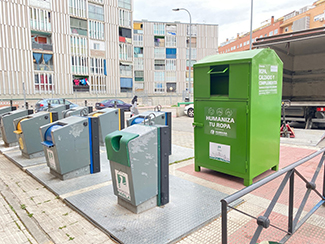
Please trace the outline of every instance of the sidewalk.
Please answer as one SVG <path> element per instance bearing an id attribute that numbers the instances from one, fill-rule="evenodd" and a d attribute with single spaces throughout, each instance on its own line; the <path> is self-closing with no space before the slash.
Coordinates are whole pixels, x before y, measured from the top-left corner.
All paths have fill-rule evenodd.
<path id="1" fill-rule="evenodd" d="M 78 213 L 68 206 L 60 199 L 46 189 L 32 177 L 12 163 L 2 155 L 0 155 L 0 243 L 115 243 L 114 240 Z M 200 173 L 194 171 L 194 158 L 170 165 L 170 174 L 195 183 L 227 194 L 231 194 L 243 188 L 242 179 L 226 175 L 207 169 L 202 169 Z M 297 138 L 298 145 L 295 145 L 294 140 L 281 140 L 280 169 L 317 150 L 314 144 L 323 133 L 323 131 L 310 131 L 306 130 L 298 133 L 301 138 Z M 321 207 L 299 230 L 287 243 L 310 243 L 315 244 L 324 243 L 325 235 L 325 208 Z M 256 228 L 256 220 L 250 218 L 235 211 L 230 211 L 228 217 L 228 237 L 229 243 L 248 243 Z M 237 208 L 257 217 L 263 214 L 275 192 L 279 181 L 269 183 L 269 184 L 244 197 L 243 203 Z M 221 243 L 221 217 L 182 239 L 177 243 Z M 192 128 L 185 132 L 180 126 L 173 126 L 172 143 L 178 146 L 194 149 L 194 144 Z M 287 197 L 281 197 L 276 206 L 270 218 L 273 223 L 283 226 L 287 212 Z M 263 232 L 259 241 L 272 240 L 279 240 L 285 233 L 269 228 Z M 173 118 L 173 125 L 187 125 L 192 123 L 193 119 L 184 116 L 177 118 Z M 312 168 L 316 164 L 308 163 L 299 171 L 306 173 L 308 178 L 313 173 Z M 304 183 L 300 182 L 296 191 L 303 195 L 305 190 Z M 256 178 L 254 182 L 272 173 L 271 170 Z M 311 201 L 318 201 L 317 196 L 311 194 Z M 295 209 L 302 198 L 295 198 Z M 309 200 L 305 211 L 309 211 L 312 206 Z M 308 132 L 312 132 L 312 137 L 308 137 Z M 317 163 L 319 158 L 311 161 Z M 321 170 L 319 179 L 323 174 Z"/>

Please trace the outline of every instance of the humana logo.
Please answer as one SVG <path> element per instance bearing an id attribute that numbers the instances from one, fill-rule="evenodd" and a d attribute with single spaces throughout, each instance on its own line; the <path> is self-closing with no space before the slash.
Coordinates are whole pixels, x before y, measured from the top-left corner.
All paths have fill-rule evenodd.
<path id="1" fill-rule="evenodd" d="M 210 116 L 206 116 L 206 120 L 211 121 L 223 122 L 230 123 L 235 123 L 234 119 L 232 118 L 218 117 Z"/>

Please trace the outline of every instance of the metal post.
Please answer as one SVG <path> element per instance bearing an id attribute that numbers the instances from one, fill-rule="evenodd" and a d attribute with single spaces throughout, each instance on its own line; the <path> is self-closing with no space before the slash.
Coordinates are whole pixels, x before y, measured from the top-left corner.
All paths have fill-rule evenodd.
<path id="1" fill-rule="evenodd" d="M 189 39 L 189 74 L 188 93 L 189 103 L 190 101 L 190 96 L 191 80 L 191 65 L 192 67 L 191 62 L 191 35 L 192 37 L 191 28 L 192 21 L 191 19 L 191 15 L 189 11 L 187 9 L 183 8 L 177 8 L 175 9 L 171 9 L 174 11 L 178 11 L 182 10 L 186 11 L 189 15 L 190 21 L 189 26 L 190 30 L 189 37 L 190 41 Z"/>
<path id="2" fill-rule="evenodd" d="M 325 199 L 325 163 L 323 163 L 324 167 L 324 171 L 323 169 L 324 172 L 323 177 L 323 196 Z M 325 207 L 325 204 L 323 204 L 324 205 Z"/>
<path id="3" fill-rule="evenodd" d="M 253 0 L 251 0 L 251 13 L 250 28 L 250 51 L 252 48 L 252 28 L 253 14 Z"/>
<path id="4" fill-rule="evenodd" d="M 294 178 L 295 172 L 293 168 L 293 171 L 290 177 L 289 186 L 289 205 L 288 222 L 288 232 L 293 233 L 294 231 L 293 221 L 293 217 L 294 199 Z"/>
<path id="5" fill-rule="evenodd" d="M 25 106 L 26 104 L 26 97 L 25 84 L 26 83 L 22 82 L 23 88 L 24 102 Z M 28 109 L 27 107 L 26 109 Z"/>
<path id="6" fill-rule="evenodd" d="M 222 210 L 221 214 L 222 220 L 222 244 L 227 244 L 227 202 L 223 200 L 221 200 L 222 206 Z"/>

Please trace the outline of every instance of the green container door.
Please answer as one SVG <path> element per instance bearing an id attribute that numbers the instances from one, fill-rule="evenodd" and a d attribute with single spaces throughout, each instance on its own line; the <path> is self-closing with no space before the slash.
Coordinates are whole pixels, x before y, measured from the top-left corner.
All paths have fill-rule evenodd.
<path id="1" fill-rule="evenodd" d="M 223 101 L 219 102 L 213 101 L 202 101 L 195 106 L 195 138 L 198 138 L 200 144 L 197 148 L 200 150 L 195 150 L 196 165 L 196 169 L 198 172 L 200 166 L 244 178 L 247 171 L 247 145 L 240 142 L 247 141 L 247 118 L 246 114 L 247 106 L 247 102 L 231 102 Z"/>
<path id="2" fill-rule="evenodd" d="M 283 63 L 272 49 L 259 49 L 255 50 L 226 54 L 209 56 L 194 65 L 194 99 L 195 115 L 194 119 L 195 153 L 195 170 L 199 171 L 203 167 L 243 178 L 245 185 L 250 185 L 253 178 L 271 168 L 277 170 L 279 161 L 280 128 L 282 87 L 282 75 Z"/>

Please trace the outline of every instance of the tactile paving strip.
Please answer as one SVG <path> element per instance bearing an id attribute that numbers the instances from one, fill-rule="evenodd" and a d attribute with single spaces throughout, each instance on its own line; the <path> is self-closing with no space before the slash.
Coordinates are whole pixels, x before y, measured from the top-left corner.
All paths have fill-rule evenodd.
<path id="1" fill-rule="evenodd" d="M 48 165 L 42 165 L 28 168 L 25 170 L 49 189 L 57 195 L 61 195 L 82 189 L 88 187 L 103 183 L 111 180 L 111 175 L 110 171 L 109 160 L 107 160 L 106 152 L 102 152 L 102 149 L 100 154 L 101 166 L 101 171 L 97 173 L 82 176 L 62 181 L 51 174 Z"/>
<path id="2" fill-rule="evenodd" d="M 114 194 L 112 185 L 107 186 L 65 198 L 65 201 L 70 204 L 82 214 L 100 227 L 120 242 L 123 243 L 169 243 L 178 240 L 211 221 L 220 215 L 221 211 L 221 205 L 220 200 L 227 196 L 225 194 L 183 179 L 170 175 L 170 202 L 166 205 L 162 207 L 156 207 L 139 214 L 135 214 L 122 207 L 117 204 L 117 198 Z"/>

